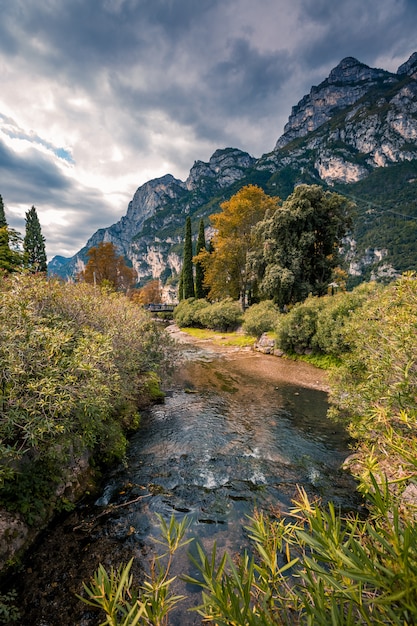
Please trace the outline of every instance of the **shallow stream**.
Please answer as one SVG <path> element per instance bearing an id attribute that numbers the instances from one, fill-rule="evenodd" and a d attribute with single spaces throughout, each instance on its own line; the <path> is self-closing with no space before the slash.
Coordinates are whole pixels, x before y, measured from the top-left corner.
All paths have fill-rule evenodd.
<path id="1" fill-rule="evenodd" d="M 107 568 L 136 556 L 134 574 L 141 577 L 141 564 L 146 564 L 155 547 L 154 538 L 159 536 L 156 512 L 168 519 L 173 513 L 179 520 L 186 514 L 190 521 L 189 536 L 196 537 L 209 552 L 215 540 L 220 552 L 226 549 L 232 554 L 241 552 L 248 543 L 243 528 L 254 507 L 286 511 L 297 494 L 297 485 L 302 485 L 309 495 L 332 501 L 344 509 L 355 508 L 356 502 L 354 481 L 339 468 L 349 452 L 345 431 L 326 419 L 327 401 L 322 374 L 310 366 L 252 352 L 228 351 L 220 353 L 211 347 L 184 344 L 182 361 L 170 383 L 165 403 L 157 406 L 144 415 L 140 429 L 131 440 L 127 462 L 113 469 L 105 478 L 101 493 L 93 502 L 83 503 L 73 512 L 57 521 L 44 535 L 16 581 L 25 612 L 21 624 L 35 626 L 97 626 L 99 617 L 74 597 L 81 592 L 81 581 L 89 579 L 101 561 Z M 177 591 L 188 594 L 189 600 L 173 614 L 170 625 L 186 626 L 201 623 L 201 617 L 186 610 L 200 601 L 198 590 L 179 582 Z M 174 573 L 194 573 L 185 550 L 177 558 Z"/>

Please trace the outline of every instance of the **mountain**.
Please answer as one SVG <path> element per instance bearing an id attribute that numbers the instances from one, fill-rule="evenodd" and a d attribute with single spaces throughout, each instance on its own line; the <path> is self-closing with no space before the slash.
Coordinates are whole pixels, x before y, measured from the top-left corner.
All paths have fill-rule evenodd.
<path id="1" fill-rule="evenodd" d="M 114 225 L 98 230 L 71 260 L 56 256 L 49 265 L 49 271 L 64 275 L 72 275 L 81 262 L 85 262 L 88 249 L 103 241 L 111 241 L 135 268 L 142 283 L 151 278 L 159 277 L 163 283 L 176 282 L 180 267 L 185 216 L 191 215 L 195 234 L 199 220 L 219 210 L 219 205 L 245 184 L 258 184 L 268 193 L 285 199 L 299 183 L 318 183 L 354 199 L 358 206 L 354 231 L 346 244 L 345 255 L 352 283 L 371 278 L 390 278 L 403 271 L 417 268 L 417 192 L 417 51 L 395 73 L 369 67 L 352 57 L 344 58 L 318 86 L 314 86 L 293 108 L 282 135 L 271 152 L 256 159 L 241 150 L 230 148 L 216 150 L 208 163 L 196 160 L 185 182 L 168 175 L 147 182 L 136 191 L 124 217 Z"/>

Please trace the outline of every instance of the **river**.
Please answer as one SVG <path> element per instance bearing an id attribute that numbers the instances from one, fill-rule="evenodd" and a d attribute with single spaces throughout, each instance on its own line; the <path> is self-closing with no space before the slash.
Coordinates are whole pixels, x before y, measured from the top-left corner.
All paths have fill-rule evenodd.
<path id="1" fill-rule="evenodd" d="M 232 554 L 242 551 L 247 542 L 243 527 L 254 508 L 287 511 L 297 493 L 297 485 L 302 485 L 309 495 L 332 501 L 345 510 L 354 508 L 357 503 L 354 481 L 339 468 L 349 452 L 347 433 L 326 418 L 327 405 L 326 382 L 323 373 L 308 365 L 244 350 L 220 349 L 210 344 L 184 344 L 182 350 L 183 358 L 168 386 L 166 400 L 143 415 L 140 430 L 132 437 L 126 462 L 112 469 L 106 476 L 100 493 L 93 501 L 81 503 L 75 511 L 60 518 L 45 532 L 14 581 L 23 609 L 21 626 L 97 626 L 99 617 L 74 597 L 82 591 L 81 580 L 88 581 L 100 562 L 107 567 L 135 558 L 134 572 L 139 578 L 155 547 L 154 538 L 158 537 L 157 512 L 167 519 L 173 514 L 180 520 L 186 514 L 190 521 L 189 536 L 196 537 L 209 552 L 215 540 L 220 552 L 226 549 Z M 186 610 L 200 601 L 197 590 L 178 582 L 178 591 L 187 593 L 189 600 L 172 615 L 171 626 L 187 626 L 201 623 L 201 618 Z M 174 570 L 175 574 L 193 572 L 184 549 L 179 555 Z"/>

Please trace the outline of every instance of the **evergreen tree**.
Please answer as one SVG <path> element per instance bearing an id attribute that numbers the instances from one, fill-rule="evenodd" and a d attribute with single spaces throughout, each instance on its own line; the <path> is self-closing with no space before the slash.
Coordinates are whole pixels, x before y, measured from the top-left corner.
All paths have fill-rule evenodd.
<path id="1" fill-rule="evenodd" d="M 3 200 L 1 194 L 0 196 L 0 228 L 4 228 L 5 226 L 7 229 L 7 223 L 5 215 L 4 205 Z"/>
<path id="2" fill-rule="evenodd" d="M 183 279 L 183 270 L 181 270 L 179 279 L 178 292 L 178 300 L 179 302 L 183 300 L 184 298 Z"/>
<path id="3" fill-rule="evenodd" d="M 201 263 L 198 260 L 195 264 L 195 296 L 199 299 L 205 298 L 207 294 L 207 290 L 204 286 L 204 269 Z M 204 224 L 204 220 L 202 219 L 200 220 L 199 229 L 197 242 L 196 249 L 196 254 L 197 256 L 201 250 L 206 250 L 206 246 Z"/>
<path id="4" fill-rule="evenodd" d="M 15 271 L 21 264 L 21 255 L 18 249 L 21 240 L 19 232 L 9 228 L 6 220 L 3 200 L 0 194 L 0 272 L 1 270 L 9 272 Z"/>
<path id="5" fill-rule="evenodd" d="M 24 266 L 29 269 L 32 273 L 43 272 L 47 272 L 47 259 L 45 249 L 45 239 L 41 232 L 41 228 L 35 207 L 33 206 L 26 214 L 26 231 L 23 245 L 24 251 Z"/>
<path id="6" fill-rule="evenodd" d="M 258 224 L 257 231 L 265 245 L 259 247 L 254 263 L 258 268 L 261 294 L 268 299 L 273 299 L 280 307 L 302 301 L 310 294 L 321 296 L 326 293 L 332 277 L 333 270 L 341 264 L 340 243 L 351 227 L 353 204 L 343 196 L 334 192 L 324 190 L 320 185 L 297 185 L 294 191 L 276 211 Z"/>
<path id="7" fill-rule="evenodd" d="M 191 232 L 191 220 L 190 216 L 187 216 L 185 230 L 184 252 L 183 263 L 183 292 L 184 300 L 195 296 L 194 288 L 193 267 L 192 237 Z"/>

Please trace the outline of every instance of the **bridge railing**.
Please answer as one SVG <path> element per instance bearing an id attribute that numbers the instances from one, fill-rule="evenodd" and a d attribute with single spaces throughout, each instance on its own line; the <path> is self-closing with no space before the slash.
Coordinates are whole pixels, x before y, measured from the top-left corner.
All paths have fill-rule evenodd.
<path id="1" fill-rule="evenodd" d="M 175 304 L 157 303 L 151 303 L 144 306 L 144 308 L 145 308 L 151 312 L 173 312 L 176 305 Z"/>

